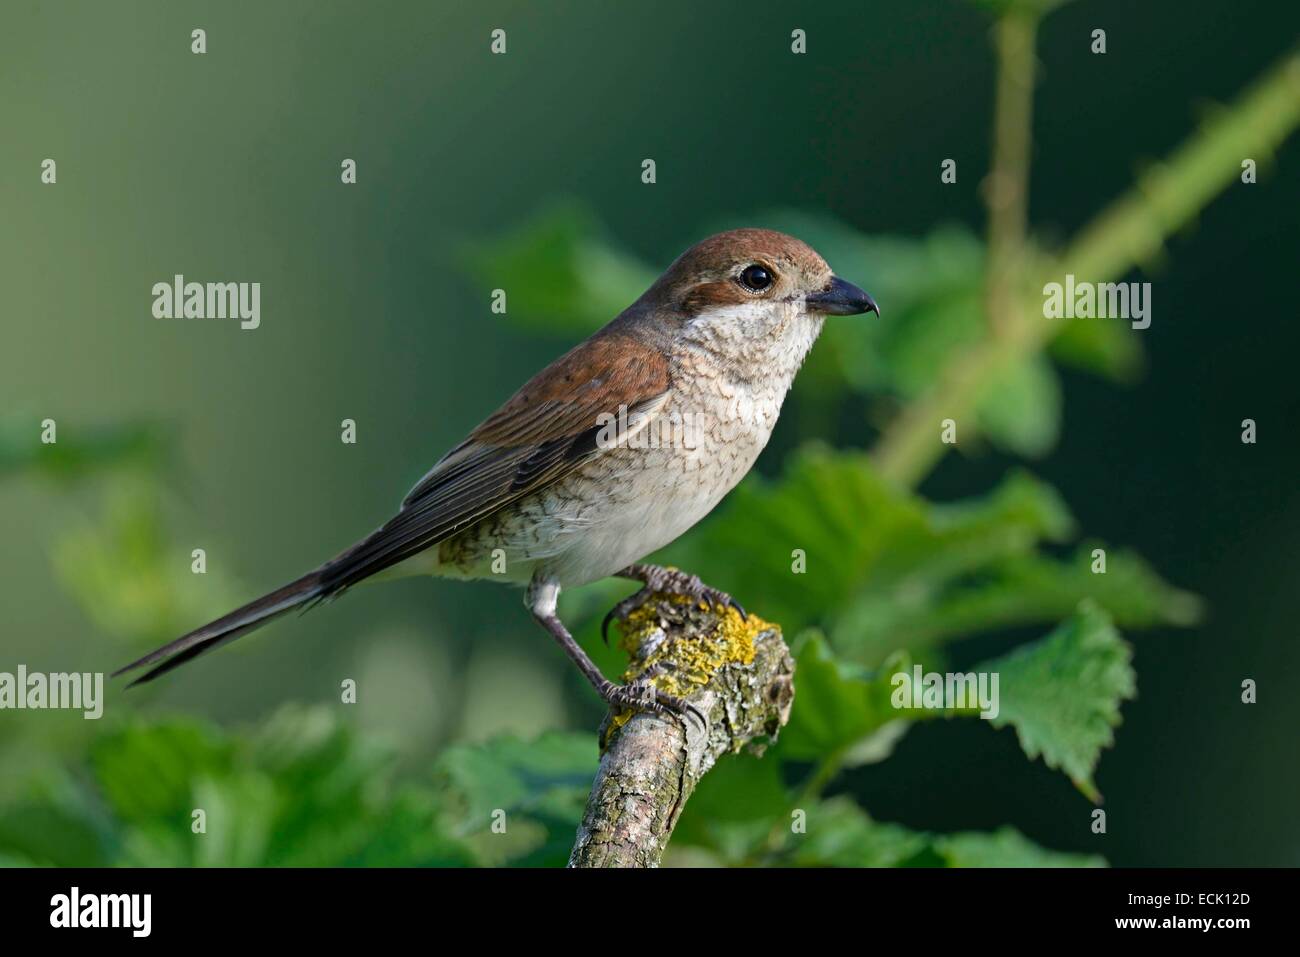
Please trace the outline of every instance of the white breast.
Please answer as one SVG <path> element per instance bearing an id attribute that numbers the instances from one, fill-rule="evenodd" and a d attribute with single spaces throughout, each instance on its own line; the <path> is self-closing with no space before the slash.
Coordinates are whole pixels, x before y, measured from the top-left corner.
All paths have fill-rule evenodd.
<path id="1" fill-rule="evenodd" d="M 546 563 L 565 585 L 597 580 L 669 544 L 706 516 L 752 467 L 769 440 L 793 378 L 821 328 L 822 317 L 808 315 L 793 303 L 775 312 L 769 303 L 764 310 L 746 305 L 697 316 L 673 361 L 673 394 L 640 439 L 644 447 L 613 451 L 574 475 L 562 493 L 580 501 L 599 488 L 599 504 L 573 507 L 554 517 L 553 552 Z"/>

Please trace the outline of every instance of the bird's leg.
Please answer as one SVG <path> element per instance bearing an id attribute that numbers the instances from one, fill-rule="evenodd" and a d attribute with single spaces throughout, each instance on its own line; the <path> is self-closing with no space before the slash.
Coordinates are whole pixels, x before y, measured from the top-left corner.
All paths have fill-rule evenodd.
<path id="1" fill-rule="evenodd" d="M 705 584 L 696 576 L 674 568 L 648 564 L 633 564 L 615 573 L 615 577 L 624 578 L 642 582 L 644 587 L 632 595 L 616 604 L 604 618 L 601 628 L 602 639 L 608 644 L 607 628 L 614 619 L 623 620 L 629 612 L 641 604 L 646 598 L 655 593 L 686 596 L 696 601 L 703 601 L 715 606 L 734 608 L 744 620 L 747 616 L 744 608 L 728 594 Z"/>
<path id="2" fill-rule="evenodd" d="M 556 613 L 559 585 L 549 579 L 534 577 L 526 592 L 525 603 L 536 620 L 552 636 L 604 700 L 613 708 L 647 711 L 657 714 L 693 715 L 707 728 L 706 720 L 700 711 L 679 698 L 658 691 L 650 680 L 653 674 L 646 674 L 628 685 L 618 685 L 606 678 L 569 632 Z"/>

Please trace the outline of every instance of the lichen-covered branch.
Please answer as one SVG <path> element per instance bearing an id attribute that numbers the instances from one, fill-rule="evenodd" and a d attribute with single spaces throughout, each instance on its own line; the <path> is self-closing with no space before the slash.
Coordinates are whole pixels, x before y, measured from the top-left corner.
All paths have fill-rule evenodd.
<path id="1" fill-rule="evenodd" d="M 569 862 L 570 867 L 657 867 L 680 815 L 697 782 L 723 754 L 747 748 L 759 754 L 787 721 L 794 694 L 794 662 L 778 628 L 751 615 L 744 621 L 735 609 L 705 608 L 678 597 L 651 595 L 621 621 L 622 643 L 631 656 L 626 682 L 650 674 L 657 690 L 685 699 L 706 717 L 706 728 L 694 719 L 645 713 L 608 715 L 601 729 L 602 758 Z"/>

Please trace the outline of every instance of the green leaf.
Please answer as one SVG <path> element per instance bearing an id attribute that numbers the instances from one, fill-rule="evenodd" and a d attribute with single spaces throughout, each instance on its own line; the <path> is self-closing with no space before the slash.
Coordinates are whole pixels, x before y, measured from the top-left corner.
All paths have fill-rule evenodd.
<path id="1" fill-rule="evenodd" d="M 790 848 L 789 863 L 798 866 L 834 867 L 891 867 L 902 866 L 922 855 L 929 847 L 927 836 L 898 825 L 875 821 L 849 799 L 841 797 L 822 801 L 807 810 L 804 825 L 807 831 L 803 834 L 795 833 L 788 839 Z"/>
<path id="2" fill-rule="evenodd" d="M 0 478 L 22 474 L 39 474 L 60 479 L 76 479 L 98 475 L 106 470 L 126 466 L 161 469 L 174 463 L 175 431 L 155 423 L 86 426 L 63 421 L 57 422 L 56 443 L 42 442 L 42 417 L 34 412 L 14 412 L 0 418 Z"/>
<path id="3" fill-rule="evenodd" d="M 1144 354 L 1138 337 L 1127 323 L 1104 320 L 1075 318 L 1067 321 L 1049 344 L 1049 353 L 1057 362 L 1122 383 L 1129 383 L 1140 377 L 1144 364 Z"/>
<path id="4" fill-rule="evenodd" d="M 93 741 L 90 762 L 93 797 L 73 791 L 60 800 L 51 790 L 0 814 L 0 855 L 17 863 L 158 866 L 438 866 L 495 863 L 558 865 L 566 859 L 597 765 L 597 745 L 593 734 L 547 734 L 527 743 L 511 737 L 448 749 L 438 760 L 431 779 L 394 786 L 394 754 L 360 737 L 332 708 L 286 706 L 257 727 L 230 732 L 190 719 L 134 720 L 109 728 Z M 506 834 L 492 833 L 493 813 L 503 810 Z M 203 811 L 204 829 L 194 832 L 195 810 Z M 66 840 L 50 841 L 47 834 L 66 835 Z"/>
<path id="5" fill-rule="evenodd" d="M 111 814 L 111 845 L 120 848 L 116 863 L 146 866 L 332 866 L 373 863 L 395 866 L 468 863 L 477 859 L 453 833 L 454 821 L 443 797 L 431 788 L 392 788 L 393 754 L 363 741 L 329 709 L 288 706 L 273 715 L 258 728 L 232 734 L 193 720 L 133 721 L 110 730 L 93 743 L 91 762 L 98 791 Z M 17 851 L 32 855 L 22 844 L 5 840 L 0 817 L 0 852 Z M 194 810 L 204 811 L 204 831 L 193 832 Z"/>
<path id="6" fill-rule="evenodd" d="M 1092 542 L 1065 558 L 1048 557 L 1040 549 L 1070 539 L 1075 522 L 1054 489 L 1024 472 L 1012 472 L 988 494 L 952 503 L 931 503 L 880 478 L 866 455 L 809 445 L 789 457 L 784 474 L 774 481 L 751 475 L 700 528 L 665 551 L 660 560 L 689 570 L 735 595 L 761 595 L 753 610 L 794 634 L 808 627 L 823 627 L 836 651 L 871 668 L 900 648 L 914 652 L 1003 627 L 1053 624 L 1072 614 L 1081 599 L 1092 598 L 1127 628 L 1192 624 L 1200 614 L 1199 599 L 1164 582 L 1143 560 L 1128 551 L 1108 550 L 1107 574 L 1093 574 Z M 761 530 L 765 548 L 753 549 L 755 530 Z"/>
<path id="7" fill-rule="evenodd" d="M 243 770 L 213 778 L 199 778 L 193 784 L 193 800 L 195 807 L 204 810 L 206 831 L 193 841 L 195 867 L 247 867 L 281 863 L 271 851 L 272 838 L 281 819 L 279 783 L 268 775 L 251 770 Z"/>
<path id="8" fill-rule="evenodd" d="M 272 813 L 263 851 L 264 862 L 273 866 L 327 866 L 345 862 L 365 848 L 386 814 L 395 755 L 360 736 L 331 709 L 320 707 L 286 706 L 272 715 L 265 723 L 240 737 L 238 772 L 210 787 L 253 822 L 230 838 L 235 850 L 257 841 L 258 819 Z"/>
<path id="9" fill-rule="evenodd" d="M 1032 759 L 1041 755 L 1048 767 L 1061 769 L 1088 798 L 1096 803 L 1101 799 L 1092 778 L 1103 748 L 1113 745 L 1113 729 L 1121 723 L 1120 704 L 1136 696 L 1136 677 L 1131 665 L 1131 649 L 1121 638 L 1107 615 L 1092 603 L 1085 602 L 1076 616 L 1065 622 L 1045 638 L 976 667 L 975 671 L 999 674 L 999 715 L 990 720 L 994 727 L 1014 726 L 1023 751 Z"/>
<path id="10" fill-rule="evenodd" d="M 976 417 L 980 430 L 990 441 L 1006 450 L 1025 456 L 1040 457 L 1050 451 L 1057 441 L 1061 421 L 1062 403 L 1061 387 L 1056 372 L 1048 361 L 1039 355 L 1035 355 L 1014 365 L 1009 372 L 994 381 L 977 402 Z"/>
<path id="11" fill-rule="evenodd" d="M 935 835 L 932 840 L 933 848 L 949 867 L 1041 868 L 1070 867 L 1106 867 L 1105 859 L 1097 855 L 1084 855 L 1051 851 L 1033 843 L 1012 827 L 1003 827 L 991 833 L 965 832 L 948 835 Z"/>
<path id="12" fill-rule="evenodd" d="M 724 755 L 709 773 L 699 780 L 674 834 L 674 841 L 680 838 L 682 825 L 701 819 L 711 822 L 768 819 L 785 811 L 788 805 L 788 794 L 782 780 L 780 760 L 770 759 L 771 750 L 761 756 L 743 752 L 733 755 Z"/>
<path id="13" fill-rule="evenodd" d="M 812 760 L 847 751 L 886 725 L 906 716 L 891 704 L 893 689 L 892 676 L 899 671 L 906 671 L 912 666 L 906 656 L 896 656 L 884 664 L 878 672 L 871 673 L 837 659 L 821 635 L 816 632 L 806 632 L 796 641 L 794 649 L 798 690 L 787 727 L 781 731 L 776 750 L 782 759 Z"/>
<path id="14" fill-rule="evenodd" d="M 847 797 L 837 797 L 817 803 L 806 811 L 806 834 L 793 833 L 788 839 L 782 862 L 802 866 L 833 867 L 897 867 L 901 866 L 980 867 L 1105 867 L 1105 860 L 1096 856 L 1056 852 L 1039 847 L 1008 826 L 991 833 L 965 832 L 949 835 L 937 835 L 908 829 L 900 825 L 875 821 Z"/>
<path id="15" fill-rule="evenodd" d="M 101 793 L 118 819 L 126 823 L 150 823 L 162 819 L 188 827 L 190 813 L 194 806 L 192 799 L 193 784 L 200 776 L 225 775 L 233 766 L 234 749 L 219 731 L 201 722 L 179 718 L 152 723 L 137 719 L 108 730 L 92 741 L 90 759 Z"/>
<path id="16" fill-rule="evenodd" d="M 670 848 L 675 853 L 687 849 L 709 849 L 712 866 L 743 863 L 762 845 L 773 825 L 787 818 L 790 811 L 790 797 L 782 779 L 782 764 L 776 752 L 770 748 L 762 757 L 743 753 L 723 756 L 709 773 L 701 779 L 685 808 L 674 831 Z"/>
<path id="17" fill-rule="evenodd" d="M 509 234 L 469 246 L 461 256 L 465 269 L 483 290 L 504 289 L 507 293 L 507 317 L 517 325 L 534 331 L 567 338 L 590 332 L 605 324 L 634 302 L 656 278 L 657 272 L 603 239 L 596 218 L 584 207 L 574 202 L 551 206 Z"/>
<path id="18" fill-rule="evenodd" d="M 914 651 L 1000 629 L 1058 621 L 1072 614 L 1082 600 L 1091 599 L 1125 628 L 1147 628 L 1164 625 L 1187 626 L 1198 621 L 1203 610 L 1200 598 L 1167 584 L 1139 555 L 1121 550 L 1107 550 L 1107 573 L 1093 573 L 1095 543 L 1088 543 L 1063 560 L 1032 553 L 995 558 L 971 574 L 953 577 L 940 592 L 927 595 L 926 601 L 903 601 L 891 593 L 872 590 L 861 594 L 835 622 L 831 634 L 833 645 L 864 660 L 901 645 Z"/>
<path id="19" fill-rule="evenodd" d="M 57 578 L 87 616 L 104 631 L 123 640 L 154 645 L 184 632 L 197 622 L 212 619 L 240 602 L 235 582 L 213 566 L 203 576 L 192 574 L 190 551 L 174 544 L 168 532 L 162 505 L 162 489 L 155 480 L 136 478 L 117 482 L 108 488 L 104 513 L 98 520 L 80 522 L 60 534 L 51 552 Z"/>
<path id="20" fill-rule="evenodd" d="M 479 745 L 464 745 L 448 748 L 435 765 L 435 780 L 448 802 L 456 836 L 466 842 L 486 862 L 496 864 L 511 862 L 529 865 L 564 864 L 597 769 L 599 754 L 594 734 L 549 732 L 527 743 L 513 736 L 503 736 Z M 504 832 L 493 831 L 493 824 L 504 823 Z"/>
<path id="21" fill-rule="evenodd" d="M 0 857 L 6 856 L 30 865 L 52 867 L 103 867 L 106 863 L 100 832 L 84 817 L 52 803 L 24 803 L 5 809 L 0 815 Z"/>
<path id="22" fill-rule="evenodd" d="M 1005 557 L 1030 553 L 1039 541 L 1061 541 L 1072 529 L 1072 519 L 1054 490 L 1026 475 L 1015 472 L 989 495 L 950 505 L 934 505 L 880 478 L 865 455 L 810 446 L 790 457 L 784 475 L 775 482 L 752 477 L 741 485 L 703 527 L 668 550 L 666 559 L 737 595 L 763 595 L 758 614 L 781 623 L 791 634 L 809 625 L 835 624 L 840 616 L 871 600 L 873 611 L 884 607 L 887 620 L 930 607 L 948 584 Z M 859 660 L 874 665 L 892 650 L 906 645 L 906 635 L 899 635 L 893 644 L 876 647 Z M 754 529 L 761 529 L 767 547 L 753 550 Z M 747 556 L 743 564 L 732 560 L 737 553 Z M 837 648 L 842 629 L 835 627 Z"/>
<path id="23" fill-rule="evenodd" d="M 480 861 L 470 848 L 451 834 L 441 799 L 426 788 L 407 786 L 400 789 L 367 834 L 363 845 L 345 861 L 350 866 L 373 867 L 464 867 L 477 865 Z"/>

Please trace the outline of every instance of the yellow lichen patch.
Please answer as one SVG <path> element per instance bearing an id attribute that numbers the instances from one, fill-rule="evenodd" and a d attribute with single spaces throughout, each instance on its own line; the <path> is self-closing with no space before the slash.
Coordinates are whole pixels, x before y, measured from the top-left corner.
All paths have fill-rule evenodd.
<path id="1" fill-rule="evenodd" d="M 751 664 L 755 656 L 755 638 L 772 625 L 752 614 L 743 619 L 737 609 L 698 603 L 685 596 L 671 595 L 654 598 L 635 609 L 619 624 L 622 635 L 620 645 L 632 658 L 623 680 L 631 682 L 660 665 L 665 666 L 650 679 L 658 691 L 681 698 L 688 697 L 710 682 L 721 669 L 730 664 Z M 668 637 L 646 654 L 642 654 L 644 642 L 659 631 L 664 617 Z M 629 711 L 612 716 L 610 732 L 624 725 L 633 712 Z M 666 616 L 661 613 L 660 602 L 667 602 L 673 614 Z M 679 636 L 681 630 L 689 631 L 689 637 Z"/>
<path id="2" fill-rule="evenodd" d="M 630 710 L 625 710 L 611 716 L 604 738 L 601 743 L 602 749 L 606 741 L 611 739 L 613 734 L 625 724 L 633 716 L 634 712 Z"/>
<path id="3" fill-rule="evenodd" d="M 671 595 L 660 597 L 656 595 L 656 600 L 649 600 L 631 611 L 626 618 L 618 622 L 621 636 L 619 646 L 635 660 L 642 644 L 658 627 L 660 619 L 659 605 L 660 601 L 666 601 L 671 604 L 686 607 L 694 604 L 688 596 Z"/>

